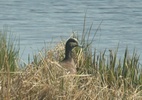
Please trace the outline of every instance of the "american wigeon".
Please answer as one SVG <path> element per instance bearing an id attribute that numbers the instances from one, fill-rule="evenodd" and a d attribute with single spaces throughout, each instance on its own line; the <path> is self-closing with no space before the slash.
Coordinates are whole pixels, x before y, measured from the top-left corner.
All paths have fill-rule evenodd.
<path id="1" fill-rule="evenodd" d="M 81 46 L 80 46 L 77 39 L 75 38 L 69 38 L 66 43 L 65 46 L 65 57 L 60 63 L 60 64 L 64 69 L 65 67 L 66 72 L 69 74 L 76 74 L 76 65 L 72 56 L 72 49 L 75 47 L 83 47 Z"/>

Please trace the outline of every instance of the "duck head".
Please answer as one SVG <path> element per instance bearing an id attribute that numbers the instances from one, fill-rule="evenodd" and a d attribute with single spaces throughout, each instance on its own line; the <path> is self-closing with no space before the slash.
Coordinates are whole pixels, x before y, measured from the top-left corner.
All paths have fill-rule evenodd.
<path id="1" fill-rule="evenodd" d="M 83 46 L 79 45 L 78 40 L 75 38 L 69 38 L 66 43 L 65 46 L 65 57 L 66 59 L 71 58 L 71 52 L 74 47 L 81 47 Z"/>

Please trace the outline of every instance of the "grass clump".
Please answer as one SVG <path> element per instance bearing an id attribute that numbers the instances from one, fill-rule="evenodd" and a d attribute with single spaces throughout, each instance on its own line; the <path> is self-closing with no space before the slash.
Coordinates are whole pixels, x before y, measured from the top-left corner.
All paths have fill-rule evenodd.
<path id="1" fill-rule="evenodd" d="M 10 100 L 10 93 L 9 91 L 11 90 L 9 90 L 11 86 L 11 81 L 14 74 L 10 74 L 12 73 L 16 73 L 14 72 L 18 70 L 17 65 L 18 67 L 18 61 L 15 61 L 18 59 L 19 51 L 20 50 L 16 49 L 14 42 L 15 44 L 15 42 L 9 39 L 8 40 L 7 32 L 8 34 L 8 29 L 6 28 L 1 31 L 0 32 L 0 99 L 3 100 Z"/>
<path id="2" fill-rule="evenodd" d="M 122 62 L 120 59 L 117 62 L 116 51 L 112 56 L 111 52 L 109 56 L 105 56 L 105 52 L 101 53 L 98 55 L 95 53 L 91 56 L 86 55 L 83 50 L 78 49 L 74 49 L 74 58 L 77 64 L 78 72 L 78 74 L 74 75 L 64 75 L 63 72 L 63 68 L 59 65 L 58 61 L 62 58 L 64 54 L 63 50 L 65 45 L 61 43 L 55 47 L 55 49 L 50 50 L 46 52 L 47 57 L 46 59 L 42 53 L 39 53 L 38 58 L 39 56 L 39 61 L 34 62 L 31 64 L 27 65 L 25 69 L 18 73 L 17 74 L 16 72 L 14 77 L 10 77 L 12 81 L 11 80 L 11 85 L 9 88 L 9 95 L 12 100 L 22 99 L 27 100 L 82 100 L 99 100 L 104 99 L 109 100 L 111 99 L 116 100 L 118 99 L 123 100 L 141 100 L 142 98 L 141 81 L 142 76 L 141 75 L 140 66 L 136 61 L 135 63 L 137 56 L 135 55 L 131 56 L 133 57 L 128 56 L 128 52 L 126 49 L 125 58 Z M 127 70 L 124 75 L 124 69 Z M 124 61 L 125 59 L 125 64 L 126 66 L 123 65 Z M 88 56 L 88 58 L 85 57 Z M 135 72 L 132 71 L 135 70 Z M 127 69 L 124 68 L 126 67 Z"/>

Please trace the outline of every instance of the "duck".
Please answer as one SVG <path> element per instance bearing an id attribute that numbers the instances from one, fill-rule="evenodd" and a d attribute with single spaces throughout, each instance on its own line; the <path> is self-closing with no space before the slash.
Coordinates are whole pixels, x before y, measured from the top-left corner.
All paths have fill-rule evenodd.
<path id="1" fill-rule="evenodd" d="M 76 47 L 78 47 L 82 48 L 84 46 L 81 46 L 76 38 L 70 38 L 66 41 L 65 48 L 65 56 L 63 60 L 61 62 L 60 60 L 60 65 L 65 69 L 67 74 L 76 74 L 77 73 L 76 66 L 76 65 L 73 58 L 72 53 L 72 49 Z"/>

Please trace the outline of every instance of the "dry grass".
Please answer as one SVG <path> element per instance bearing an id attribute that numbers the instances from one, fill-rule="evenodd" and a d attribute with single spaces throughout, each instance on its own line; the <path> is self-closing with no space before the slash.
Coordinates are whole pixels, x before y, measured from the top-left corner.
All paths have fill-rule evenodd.
<path id="1" fill-rule="evenodd" d="M 112 79 L 112 83 L 109 79 L 110 74 L 109 70 L 104 71 L 106 70 L 101 71 L 93 67 L 93 71 L 92 72 L 88 72 L 86 68 L 85 63 L 89 63 L 84 61 L 86 60 L 85 55 L 82 50 L 77 50 L 75 57 L 76 59 L 77 67 L 78 65 L 80 71 L 75 75 L 64 75 L 63 72 L 64 69 L 58 64 L 58 60 L 61 59 L 64 52 L 62 51 L 63 47 L 59 48 L 58 46 L 53 50 L 47 51 L 47 58 L 44 58 L 40 52 L 40 58 L 39 62 L 35 64 L 34 62 L 26 67 L 24 70 L 18 70 L 14 72 L 10 72 L 9 70 L 4 70 L 6 71 L 1 70 L 0 75 L 0 96 L 1 100 L 103 100 L 101 99 L 110 100 L 141 100 L 142 98 L 141 84 L 135 85 L 132 84 L 131 78 L 128 77 L 124 78 L 120 76 L 119 77 L 115 83 Z M 82 68 L 79 67 L 80 65 Z M 127 84 L 128 86 L 125 85 Z"/>

